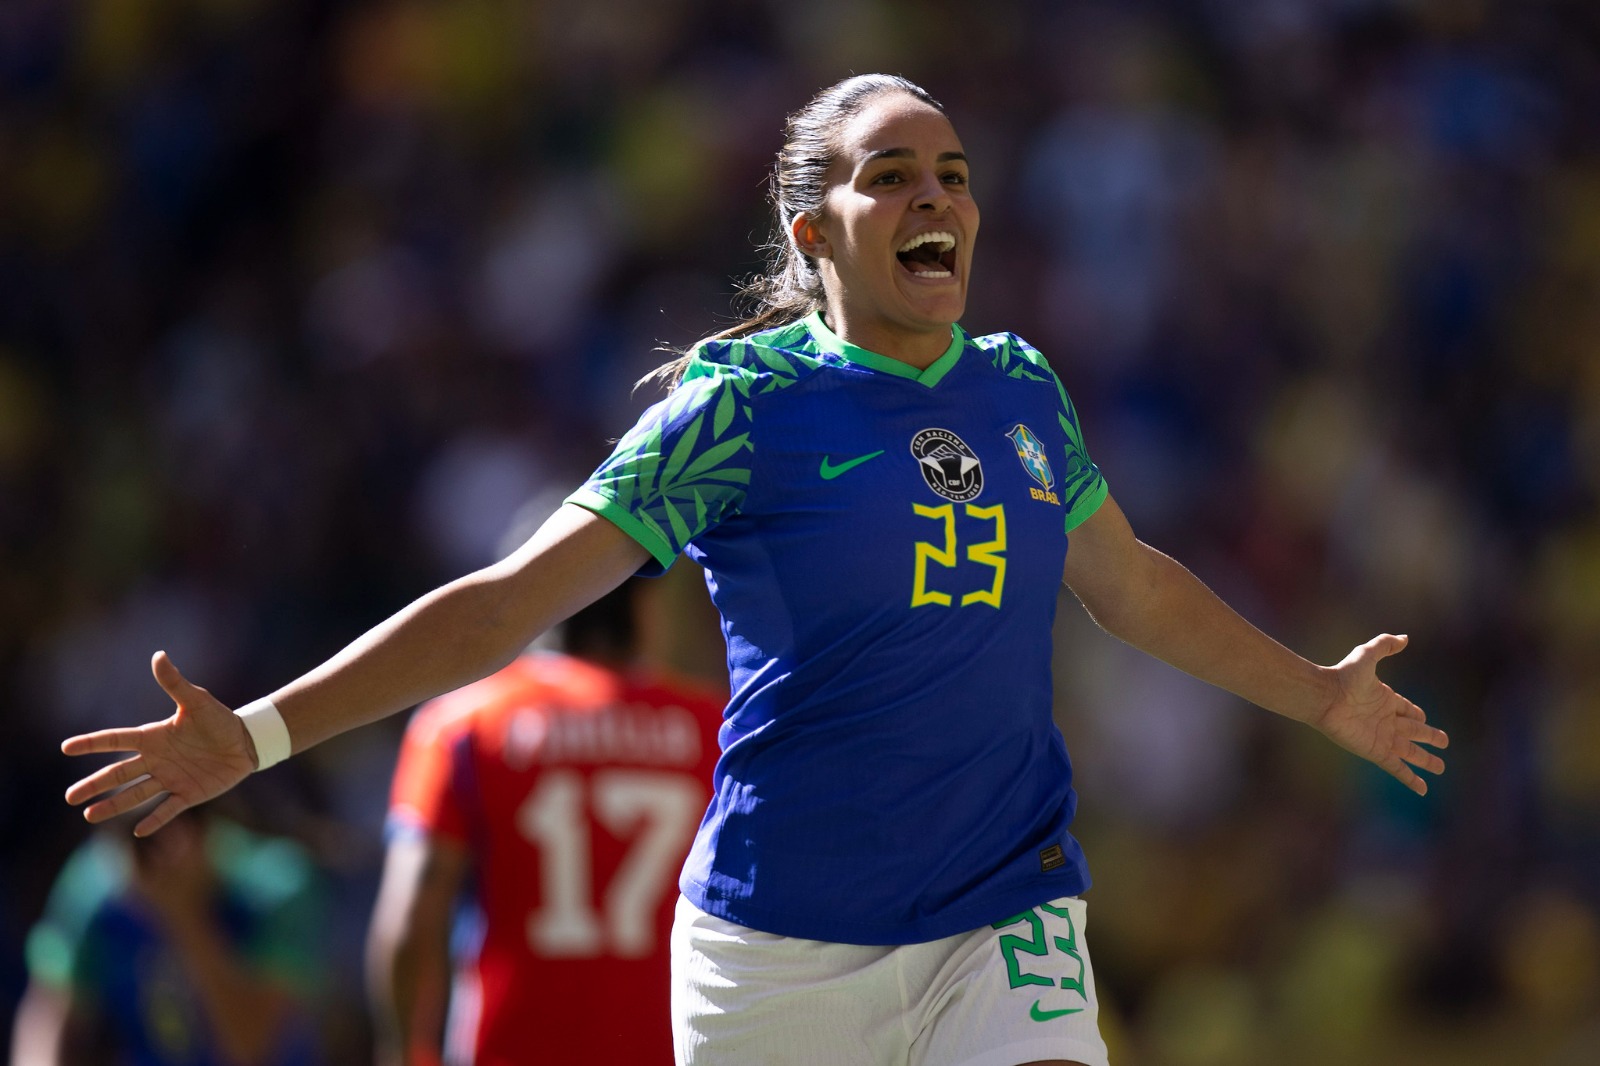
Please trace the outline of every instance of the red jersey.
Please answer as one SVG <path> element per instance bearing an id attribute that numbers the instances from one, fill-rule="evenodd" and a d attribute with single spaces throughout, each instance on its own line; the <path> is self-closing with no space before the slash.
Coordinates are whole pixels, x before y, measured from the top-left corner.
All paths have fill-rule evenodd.
<path id="1" fill-rule="evenodd" d="M 711 694 L 657 678 L 621 674 L 563 655 L 530 653 L 493 676 L 422 706 L 407 727 L 390 799 L 390 832 L 423 830 L 457 841 L 474 855 L 482 928 L 458 962 L 451 1003 L 447 1061 L 456 1056 L 478 1064 L 671 1061 L 668 943 L 680 868 L 708 803 L 723 704 Z"/>

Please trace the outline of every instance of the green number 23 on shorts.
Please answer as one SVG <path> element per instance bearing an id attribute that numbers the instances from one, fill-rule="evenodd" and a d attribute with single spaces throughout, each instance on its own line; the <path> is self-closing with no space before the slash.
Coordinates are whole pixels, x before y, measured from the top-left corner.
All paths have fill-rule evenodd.
<path id="1" fill-rule="evenodd" d="M 1072 996 L 1045 996 L 1042 992 L 1030 1009 L 1031 1019 L 1041 1022 L 1080 1013 L 1087 1008 L 1088 1000 L 1085 988 L 1085 965 L 1077 944 L 1077 932 L 1069 909 L 1047 903 L 994 924 L 992 928 L 999 930 L 1026 923 L 1026 935 L 1002 934 L 996 942 L 1006 964 L 1010 989 L 1017 990 L 1033 986 L 1060 987 Z M 1053 935 L 1046 930 L 1046 917 L 1054 917 L 1065 923 L 1066 936 Z M 1030 962 L 1019 957 L 1019 952 L 1042 962 Z"/>

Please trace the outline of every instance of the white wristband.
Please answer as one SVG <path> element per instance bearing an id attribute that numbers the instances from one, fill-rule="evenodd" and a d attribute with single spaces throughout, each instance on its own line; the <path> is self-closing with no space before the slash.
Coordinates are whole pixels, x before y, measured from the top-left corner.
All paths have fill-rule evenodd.
<path id="1" fill-rule="evenodd" d="M 263 771 L 289 757 L 292 749 L 289 734 L 280 712 L 270 700 L 263 697 L 233 711 L 244 724 L 254 744 L 258 762 L 257 771 Z"/>

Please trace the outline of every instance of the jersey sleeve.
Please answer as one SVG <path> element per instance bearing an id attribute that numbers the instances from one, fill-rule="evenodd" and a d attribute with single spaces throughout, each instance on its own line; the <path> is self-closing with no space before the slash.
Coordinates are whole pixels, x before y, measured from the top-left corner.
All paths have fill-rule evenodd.
<path id="1" fill-rule="evenodd" d="M 1097 511 L 1109 494 L 1109 487 L 1101 471 L 1089 456 L 1076 410 L 1060 378 L 1041 353 L 1019 338 L 1011 337 L 1011 341 L 1027 361 L 1047 373 L 1056 387 L 1059 399 L 1058 421 L 1065 438 L 1064 460 L 1061 497 L 1065 516 L 1065 531 L 1069 532 L 1080 525 Z"/>
<path id="2" fill-rule="evenodd" d="M 723 367 L 707 371 L 703 365 L 691 368 L 691 374 L 667 397 L 647 410 L 590 478 L 566 500 L 609 519 L 649 551 L 653 559 L 641 573 L 662 573 L 692 540 L 740 511 L 750 481 L 751 421 L 750 383 L 747 376 Z"/>
<path id="3" fill-rule="evenodd" d="M 1069 532 L 1093 515 L 1097 511 L 1109 494 L 1109 486 L 1101 471 L 1089 456 L 1075 409 L 1065 389 L 1057 378 L 1061 407 L 1058 418 L 1067 439 L 1065 450 L 1066 463 L 1064 468 L 1062 497 L 1065 513 L 1065 530 Z"/>
<path id="4" fill-rule="evenodd" d="M 423 707 L 414 715 L 404 734 L 391 789 L 387 830 L 390 834 L 412 832 L 438 834 L 466 844 L 469 830 L 459 792 L 456 769 L 470 738 L 465 729 L 453 728 L 443 713 L 445 706 L 436 701 Z"/>

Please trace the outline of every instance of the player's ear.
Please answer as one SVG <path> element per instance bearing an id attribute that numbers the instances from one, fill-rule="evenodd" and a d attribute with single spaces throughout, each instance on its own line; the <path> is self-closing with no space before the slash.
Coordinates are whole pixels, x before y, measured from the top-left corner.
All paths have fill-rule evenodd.
<path id="1" fill-rule="evenodd" d="M 818 259 L 831 257 L 831 246 L 816 220 L 803 213 L 795 215 L 790 224 L 790 235 L 795 245 L 802 253 Z"/>

